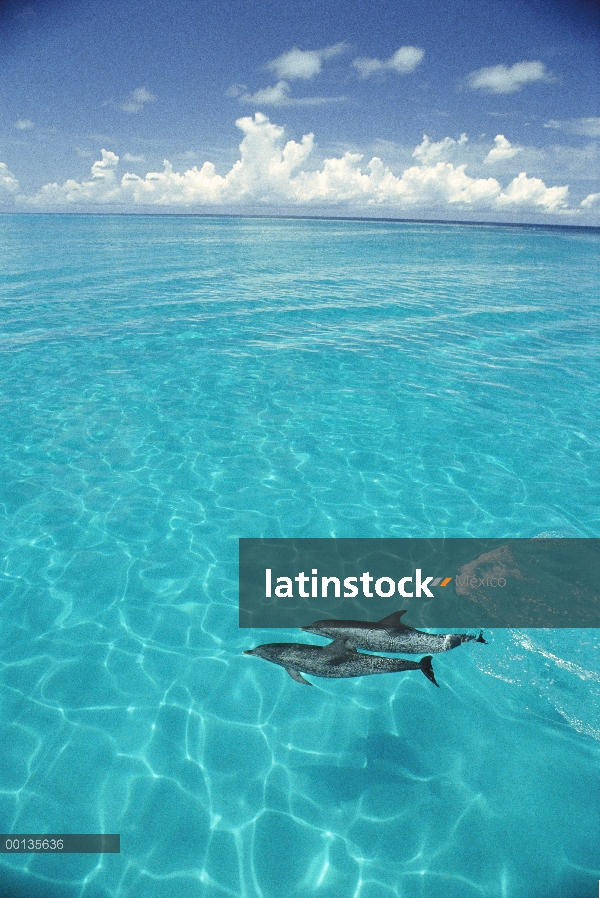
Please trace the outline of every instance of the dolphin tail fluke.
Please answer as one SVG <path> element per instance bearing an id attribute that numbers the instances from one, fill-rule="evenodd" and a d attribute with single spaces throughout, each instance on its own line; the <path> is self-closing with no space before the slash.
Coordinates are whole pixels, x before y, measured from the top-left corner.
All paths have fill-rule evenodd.
<path id="1" fill-rule="evenodd" d="M 483 638 L 483 633 L 481 630 L 480 633 L 478 637 L 474 640 L 480 643 L 487 644 L 489 643 Z"/>
<path id="2" fill-rule="evenodd" d="M 439 687 L 436 681 L 432 665 L 432 656 L 430 655 L 422 658 L 419 662 L 419 667 L 427 678 L 435 685 Z"/>

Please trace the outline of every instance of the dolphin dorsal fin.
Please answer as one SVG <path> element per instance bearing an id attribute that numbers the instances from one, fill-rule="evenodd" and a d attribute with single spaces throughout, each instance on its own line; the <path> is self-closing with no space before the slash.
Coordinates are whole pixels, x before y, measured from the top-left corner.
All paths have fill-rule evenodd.
<path id="1" fill-rule="evenodd" d="M 347 641 L 345 637 L 336 639 L 328 645 L 322 648 L 322 654 L 327 656 L 332 659 L 338 657 L 349 654 L 355 654 L 355 650 L 347 645 Z"/>
<path id="2" fill-rule="evenodd" d="M 407 613 L 407 610 L 401 610 L 391 614 L 384 618 L 376 622 L 378 626 L 383 627 L 392 627 L 397 628 L 402 626 L 400 618 Z"/>

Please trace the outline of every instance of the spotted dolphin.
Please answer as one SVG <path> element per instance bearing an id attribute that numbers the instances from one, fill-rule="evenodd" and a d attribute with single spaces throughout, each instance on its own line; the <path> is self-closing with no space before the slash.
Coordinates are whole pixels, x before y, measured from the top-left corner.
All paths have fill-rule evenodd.
<path id="1" fill-rule="evenodd" d="M 362 654 L 347 645 L 346 640 L 338 639 L 326 646 L 317 646 L 305 644 L 284 643 L 264 644 L 243 653 L 260 657 L 283 667 L 295 681 L 308 685 L 312 685 L 301 675 L 300 671 L 317 676 L 331 678 L 339 678 L 356 677 L 373 674 L 397 672 L 407 670 L 421 670 L 427 678 L 437 686 L 431 662 L 431 656 L 423 657 L 419 662 Z"/>
<path id="2" fill-rule="evenodd" d="M 478 637 L 467 634 L 429 634 L 412 628 L 401 623 L 401 617 L 407 612 L 403 610 L 394 613 L 377 622 L 369 622 L 350 620 L 321 620 L 301 630 L 336 640 L 343 640 L 349 648 L 360 648 L 371 651 L 419 654 L 424 652 L 437 653 L 455 648 L 463 643 L 473 641 L 487 644 L 481 631 Z"/>

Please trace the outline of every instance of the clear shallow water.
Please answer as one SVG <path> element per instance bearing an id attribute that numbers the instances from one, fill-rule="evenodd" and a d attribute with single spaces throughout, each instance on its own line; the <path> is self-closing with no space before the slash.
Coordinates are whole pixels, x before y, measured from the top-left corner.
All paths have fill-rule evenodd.
<path id="1" fill-rule="evenodd" d="M 0 216 L 1 323 L 0 534 L 1 653 L 3 748 L 0 758 L 0 830 L 7 831 L 121 832 L 121 856 L 2 857 L 0 884 L 15 897 L 155 898 L 196 896 L 410 898 L 572 898 L 595 893 L 600 875 L 600 671 L 598 631 L 493 631 L 488 646 L 468 645 L 434 660 L 439 691 L 417 672 L 299 686 L 279 668 L 241 653 L 260 642 L 298 638 L 293 632 L 237 630 L 237 538 L 243 536 L 532 536 L 549 529 L 576 536 L 599 536 L 598 231 L 388 223 L 95 216 Z"/>

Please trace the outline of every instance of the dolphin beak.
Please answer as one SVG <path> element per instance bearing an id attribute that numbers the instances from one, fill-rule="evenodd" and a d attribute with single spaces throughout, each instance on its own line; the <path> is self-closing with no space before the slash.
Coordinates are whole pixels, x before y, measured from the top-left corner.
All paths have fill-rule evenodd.
<path id="1" fill-rule="evenodd" d="M 254 652 L 254 650 L 246 650 L 242 653 L 249 655 L 252 655 Z"/>

